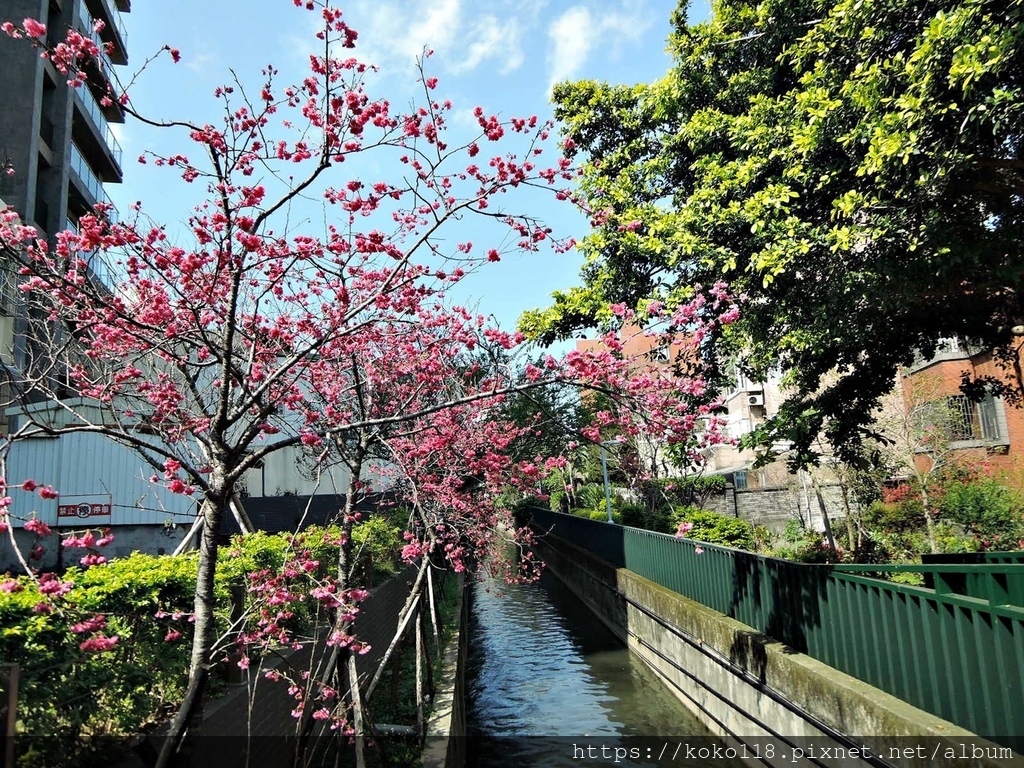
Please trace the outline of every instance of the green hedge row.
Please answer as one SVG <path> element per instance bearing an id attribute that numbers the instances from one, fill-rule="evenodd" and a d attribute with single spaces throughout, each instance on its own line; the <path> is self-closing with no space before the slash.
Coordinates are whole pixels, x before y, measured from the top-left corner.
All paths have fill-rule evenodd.
<path id="1" fill-rule="evenodd" d="M 75 584 L 66 594 L 48 601 L 31 578 L 6 579 L 0 585 L 0 662 L 20 664 L 17 749 L 19 766 L 26 768 L 81 768 L 115 762 L 127 739 L 173 713 L 186 682 L 192 633 L 189 615 L 192 609 L 197 562 L 194 552 L 178 556 L 153 556 L 138 553 L 100 565 L 67 571 L 60 579 Z M 248 573 L 279 570 L 293 545 L 322 563 L 318 573 L 334 572 L 340 530 L 311 528 L 292 541 L 291 536 L 257 533 L 236 540 L 221 549 L 217 575 L 219 602 L 218 631 L 227 631 L 231 584 L 245 584 Z M 401 530 L 381 516 L 358 526 L 353 537 L 358 547 L 362 545 L 361 566 L 368 579 L 396 571 Z M 96 622 L 99 615 L 105 623 L 100 635 L 119 638 L 109 650 L 97 651 L 82 647 L 83 639 L 94 635 L 82 622 Z M 309 618 L 299 606 L 291 625 L 298 630 Z"/>

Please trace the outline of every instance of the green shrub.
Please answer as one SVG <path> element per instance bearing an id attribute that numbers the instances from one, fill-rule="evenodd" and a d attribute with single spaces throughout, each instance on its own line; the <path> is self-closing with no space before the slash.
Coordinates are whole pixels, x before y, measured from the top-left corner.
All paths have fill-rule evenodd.
<path id="1" fill-rule="evenodd" d="M 983 549 L 1017 548 L 1024 539 L 1024 499 L 990 478 L 979 479 L 960 473 L 944 479 L 945 486 L 934 488 L 932 495 L 937 507 L 934 528 L 936 544 L 940 552 L 949 553 L 973 552 Z M 872 539 L 878 546 L 873 561 L 881 561 L 882 553 L 892 562 L 916 562 L 920 555 L 931 551 L 926 532 L 925 511 L 920 497 L 913 487 L 905 485 L 892 489 L 886 489 L 883 500 L 871 504 L 864 512 L 863 519 Z"/>
<path id="2" fill-rule="evenodd" d="M 34 581 L 24 577 L 6 581 L 0 596 L 0 660 L 20 663 L 18 765 L 24 768 L 75 768 L 114 763 L 124 749 L 124 741 L 162 717 L 181 697 L 187 680 L 192 628 L 188 618 L 193 606 L 197 560 L 194 553 L 177 556 L 151 556 L 138 553 L 83 570 L 71 568 L 63 578 L 75 585 L 49 615 L 36 609 L 44 600 Z M 276 574 L 294 551 L 318 560 L 320 574 L 336 568 L 340 529 L 313 527 L 296 536 L 256 533 L 237 538 L 221 549 L 215 581 L 218 596 L 217 635 L 229 630 L 230 585 L 246 583 L 247 574 L 264 570 Z M 382 575 L 396 570 L 401 539 L 399 526 L 381 514 L 356 526 L 353 533 L 362 566 Z M 92 654 L 79 648 L 84 635 L 73 631 L 74 623 L 102 614 L 106 619 L 105 635 L 120 638 L 112 650 Z M 314 618 L 315 600 L 294 604 L 288 627 L 301 632 Z"/>
<path id="3" fill-rule="evenodd" d="M 586 508 L 578 508 L 571 511 L 573 515 L 586 518 L 592 520 L 602 522 L 607 522 L 608 516 L 606 506 L 588 509 Z M 613 522 L 622 525 L 622 518 L 621 513 L 613 508 Z"/>
<path id="4" fill-rule="evenodd" d="M 887 576 L 889 581 L 894 583 L 903 584 L 911 586 L 924 586 L 924 576 L 920 573 L 912 573 L 898 572 L 889 574 L 880 574 L 883 576 Z"/>
<path id="5" fill-rule="evenodd" d="M 808 532 L 803 520 L 796 518 L 792 518 L 787 521 L 782 536 L 782 540 L 790 544 L 796 544 L 808 538 Z"/>
<path id="6" fill-rule="evenodd" d="M 863 515 L 864 524 L 870 529 L 890 533 L 909 533 L 924 529 L 926 524 L 923 505 L 919 496 L 915 494 L 909 494 L 892 501 L 877 501 L 868 506 Z"/>
<path id="7" fill-rule="evenodd" d="M 690 506 L 675 509 L 671 518 L 672 529 L 676 530 L 681 522 L 690 522 L 694 527 L 686 534 L 687 538 L 719 545 L 748 550 L 754 550 L 754 529 L 751 524 L 743 520 Z"/>
<path id="8" fill-rule="evenodd" d="M 807 528 L 802 519 L 794 518 L 788 520 L 781 536 L 783 545 L 775 549 L 771 554 L 777 557 L 807 563 L 832 563 L 839 562 L 843 559 L 844 553 L 842 549 L 834 550 L 827 543 L 822 532 L 814 531 Z"/>
<path id="9" fill-rule="evenodd" d="M 662 478 L 648 482 L 643 489 L 643 493 L 647 507 L 653 511 L 663 510 L 670 514 L 673 507 L 700 506 L 711 496 L 722 493 L 729 484 L 724 477 L 717 475 L 710 476 L 693 476 L 681 478 Z"/>
<path id="10" fill-rule="evenodd" d="M 397 573 L 401 566 L 400 553 L 402 546 L 402 528 L 385 515 L 377 514 L 354 526 L 352 535 L 356 551 L 355 555 L 358 559 L 358 572 L 364 576 L 364 585 L 369 586 L 383 578 L 387 578 Z"/>
<path id="11" fill-rule="evenodd" d="M 675 529 L 671 523 L 671 509 L 664 509 L 652 510 L 643 505 L 635 504 L 622 504 L 620 508 L 622 516 L 622 525 L 665 533 L 674 533 Z"/>
<path id="12" fill-rule="evenodd" d="M 781 547 L 774 552 L 775 556 L 799 562 L 813 564 L 834 563 L 842 561 L 842 553 L 831 548 L 822 537 L 815 539 L 806 539 L 788 546 Z"/>
<path id="13" fill-rule="evenodd" d="M 599 484 L 586 484 L 579 487 L 576 491 L 575 495 L 577 506 L 582 509 L 591 509 L 604 508 L 607 502 L 606 493 L 604 486 Z"/>
<path id="14" fill-rule="evenodd" d="M 754 538 L 755 550 L 759 552 L 769 551 L 777 538 L 777 535 L 763 525 L 754 526 Z"/>
<path id="15" fill-rule="evenodd" d="M 954 482 L 944 490 L 939 507 L 940 513 L 943 517 L 961 526 L 975 536 L 985 548 L 1000 549 L 1004 548 L 1015 549 L 1024 537 L 1024 505 L 1020 496 L 992 479 L 987 478 L 970 482 Z"/>
<path id="16" fill-rule="evenodd" d="M 19 700 L 18 765 L 27 768 L 53 768 L 107 764 L 123 749 L 122 741 L 154 720 L 164 706 L 177 700 L 183 692 L 188 667 L 190 626 L 180 614 L 191 612 L 196 565 L 195 556 L 158 557 L 136 554 L 85 570 L 71 569 L 63 578 L 75 584 L 58 610 L 48 615 L 36 612 L 35 607 L 44 601 L 34 582 L 26 578 L 17 579 L 20 592 L 0 592 L 0 658 L 20 663 L 22 670 Z M 72 624 L 96 613 L 107 617 L 106 636 L 118 636 L 118 644 L 105 653 L 88 653 L 79 648 L 83 635 L 73 632 Z M 180 627 L 183 636 L 176 642 L 164 641 L 168 631 Z"/>
<path id="17" fill-rule="evenodd" d="M 560 504 L 561 506 L 562 500 L 567 496 L 565 489 L 560 489 L 551 492 L 548 501 L 548 508 L 553 511 L 557 512 L 561 511 Z"/>

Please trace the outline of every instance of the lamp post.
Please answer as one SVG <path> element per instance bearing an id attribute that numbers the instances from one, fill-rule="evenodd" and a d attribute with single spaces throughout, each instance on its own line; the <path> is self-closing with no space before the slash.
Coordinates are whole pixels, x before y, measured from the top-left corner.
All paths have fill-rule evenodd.
<path id="1" fill-rule="evenodd" d="M 605 497 L 606 495 L 607 521 L 609 524 L 613 524 L 613 516 L 610 491 L 610 486 L 608 474 L 606 446 L 615 445 L 620 445 L 621 441 L 617 439 L 613 440 L 603 441 L 600 443 Z"/>

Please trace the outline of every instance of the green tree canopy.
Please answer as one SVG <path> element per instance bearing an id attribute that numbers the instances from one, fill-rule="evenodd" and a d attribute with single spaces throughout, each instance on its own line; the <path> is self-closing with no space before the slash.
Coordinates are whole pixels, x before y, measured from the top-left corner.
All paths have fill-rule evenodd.
<path id="1" fill-rule="evenodd" d="M 791 440 L 798 464 L 814 460 L 813 441 L 822 431 L 844 456 L 854 455 L 879 396 L 891 388 L 896 367 L 935 350 L 938 339 L 954 336 L 976 339 L 1014 359 L 1024 324 L 1023 137 L 1024 5 L 1018 0 L 718 0 L 711 21 L 690 26 L 684 1 L 674 15 L 670 49 L 676 64 L 661 80 L 627 88 L 588 81 L 558 85 L 554 96 L 569 146 L 585 160 L 581 192 L 592 213 L 594 229 L 582 245 L 586 257 L 582 286 L 556 295 L 552 308 L 523 315 L 523 330 L 547 342 L 601 319 L 599 307 L 618 300 L 642 310 L 648 301 L 679 302 L 697 285 L 724 280 L 746 298 L 742 318 L 714 348 L 718 356 L 739 355 L 748 375 L 763 377 L 772 369 L 781 370 L 792 391 L 780 413 L 758 434 L 765 444 Z"/>

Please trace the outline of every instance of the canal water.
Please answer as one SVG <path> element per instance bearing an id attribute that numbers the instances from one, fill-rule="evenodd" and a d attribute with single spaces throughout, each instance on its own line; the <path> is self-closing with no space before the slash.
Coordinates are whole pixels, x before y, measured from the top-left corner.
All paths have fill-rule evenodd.
<path id="1" fill-rule="evenodd" d="M 653 766 L 728 766 L 730 761 L 687 758 L 679 744 L 715 744 L 704 727 L 626 647 L 555 577 L 547 572 L 537 584 L 512 586 L 487 580 L 474 585 L 467 689 L 469 766 L 579 766 L 592 765 Z"/>

